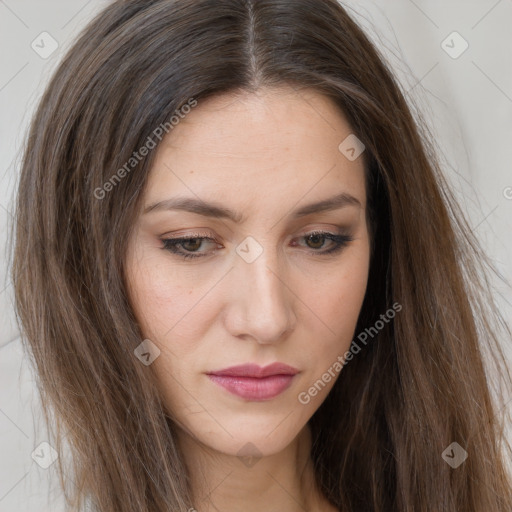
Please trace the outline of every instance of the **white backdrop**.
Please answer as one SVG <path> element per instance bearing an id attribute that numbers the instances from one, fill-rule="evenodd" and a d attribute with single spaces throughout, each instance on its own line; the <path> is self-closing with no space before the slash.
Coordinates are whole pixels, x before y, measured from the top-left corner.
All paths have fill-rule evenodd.
<path id="1" fill-rule="evenodd" d="M 417 105 L 430 126 L 443 157 L 443 169 L 454 188 L 471 225 L 506 282 L 512 282 L 512 72 L 512 36 L 510 28 L 512 17 L 512 0 L 373 0 L 342 2 L 385 54 L 407 92 L 407 97 Z M 76 35 L 90 18 L 108 2 L 97 0 L 0 0 L 0 37 L 2 46 L 0 76 L 0 143 L 1 147 L 0 198 L 0 408 L 0 512 L 45 511 L 63 511 L 60 493 L 49 494 L 49 478 L 53 478 L 55 464 L 44 470 L 36 461 L 51 460 L 51 448 L 39 444 L 48 440 L 42 427 L 33 376 L 22 356 L 12 305 L 12 289 L 8 273 L 7 232 L 12 221 L 13 197 L 19 171 L 19 155 L 33 110 L 55 66 Z M 512 320 L 512 291 L 504 282 L 495 279 L 495 294 L 506 320 Z M 505 346 L 507 352 L 512 355 L 511 346 Z"/>

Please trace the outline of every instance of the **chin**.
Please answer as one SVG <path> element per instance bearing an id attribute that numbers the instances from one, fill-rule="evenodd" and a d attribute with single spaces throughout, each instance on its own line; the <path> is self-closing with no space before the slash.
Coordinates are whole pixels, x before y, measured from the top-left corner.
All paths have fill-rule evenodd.
<path id="1" fill-rule="evenodd" d="M 271 421 L 261 418 L 255 422 L 231 420 L 222 422 L 224 428 L 217 426 L 213 429 L 204 429 L 195 428 L 187 434 L 205 446 L 211 449 L 226 455 L 242 457 L 258 457 L 269 456 L 279 453 L 292 443 L 308 422 L 301 423 L 290 419 L 294 415 L 273 417 Z"/>

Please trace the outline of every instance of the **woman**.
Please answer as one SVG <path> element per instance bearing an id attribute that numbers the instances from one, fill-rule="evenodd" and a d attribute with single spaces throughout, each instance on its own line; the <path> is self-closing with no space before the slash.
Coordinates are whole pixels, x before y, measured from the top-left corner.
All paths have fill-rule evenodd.
<path id="1" fill-rule="evenodd" d="M 27 347 L 37 366 L 45 406 L 55 412 L 58 452 L 65 434 L 72 452 L 73 487 L 65 481 L 72 511 L 87 505 L 101 511 L 279 510 L 284 511 L 510 511 L 512 492 L 504 460 L 501 412 L 493 399 L 483 357 L 489 350 L 505 385 L 510 381 L 491 320 L 500 316 L 489 304 L 482 267 L 485 259 L 450 194 L 438 166 L 393 77 L 365 35 L 334 0 L 261 1 L 131 0 L 113 2 L 89 25 L 58 68 L 34 118 L 24 158 L 18 198 L 14 277 L 18 312 Z"/>

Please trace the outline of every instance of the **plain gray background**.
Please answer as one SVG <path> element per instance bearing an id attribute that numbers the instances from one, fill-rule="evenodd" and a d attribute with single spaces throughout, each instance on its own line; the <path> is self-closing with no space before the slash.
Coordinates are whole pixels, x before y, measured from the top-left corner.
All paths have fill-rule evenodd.
<path id="1" fill-rule="evenodd" d="M 505 280 L 511 283 L 512 273 L 512 157 L 512 39 L 510 27 L 512 0 L 480 0 L 462 1 L 422 0 L 354 1 L 342 2 L 385 54 L 402 84 L 408 98 L 418 107 L 428 123 L 442 154 L 443 168 L 456 193 L 472 227 Z M 0 512 L 63 510 L 58 490 L 52 495 L 49 491 L 54 466 L 44 470 L 33 461 L 32 454 L 47 437 L 41 424 L 33 376 L 22 355 L 12 305 L 12 288 L 7 270 L 8 261 L 6 250 L 7 231 L 12 220 L 13 200 L 19 167 L 19 154 L 31 116 L 44 87 L 56 65 L 77 34 L 94 14 L 109 2 L 94 0 L 40 1 L 16 0 L 0 0 L 0 33 L 2 48 L 0 78 L 0 141 L 1 147 L 0 206 L 0 446 L 2 455 L 0 465 Z M 502 281 L 494 280 L 495 295 L 506 319 L 512 320 L 512 292 Z M 44 54 L 52 49 L 52 44 L 58 45 L 51 55 Z"/>

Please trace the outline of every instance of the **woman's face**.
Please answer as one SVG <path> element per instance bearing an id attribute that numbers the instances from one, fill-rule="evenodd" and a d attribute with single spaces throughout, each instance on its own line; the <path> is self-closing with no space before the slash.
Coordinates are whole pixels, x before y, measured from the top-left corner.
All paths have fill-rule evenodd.
<path id="1" fill-rule="evenodd" d="M 326 397 L 339 373 L 332 377 L 334 363 L 349 349 L 366 289 L 369 266 L 369 238 L 366 221 L 366 197 L 363 160 L 353 142 L 350 126 L 332 102 L 315 92 L 286 89 L 266 90 L 255 95 L 223 95 L 201 102 L 176 125 L 159 146 L 143 200 L 144 210 L 137 221 L 127 256 L 127 272 L 131 302 L 145 338 L 161 351 L 150 367 L 156 374 L 166 406 L 188 436 L 222 453 L 236 455 L 250 448 L 263 456 L 276 453 L 291 443 Z M 331 378 L 324 378 L 320 391 L 308 401 L 298 399 L 331 369 Z M 277 364 L 263 372 L 256 376 L 258 368 Z M 244 369 L 224 370 L 241 365 L 253 365 Z M 176 244 L 177 238 L 191 238 Z"/>

